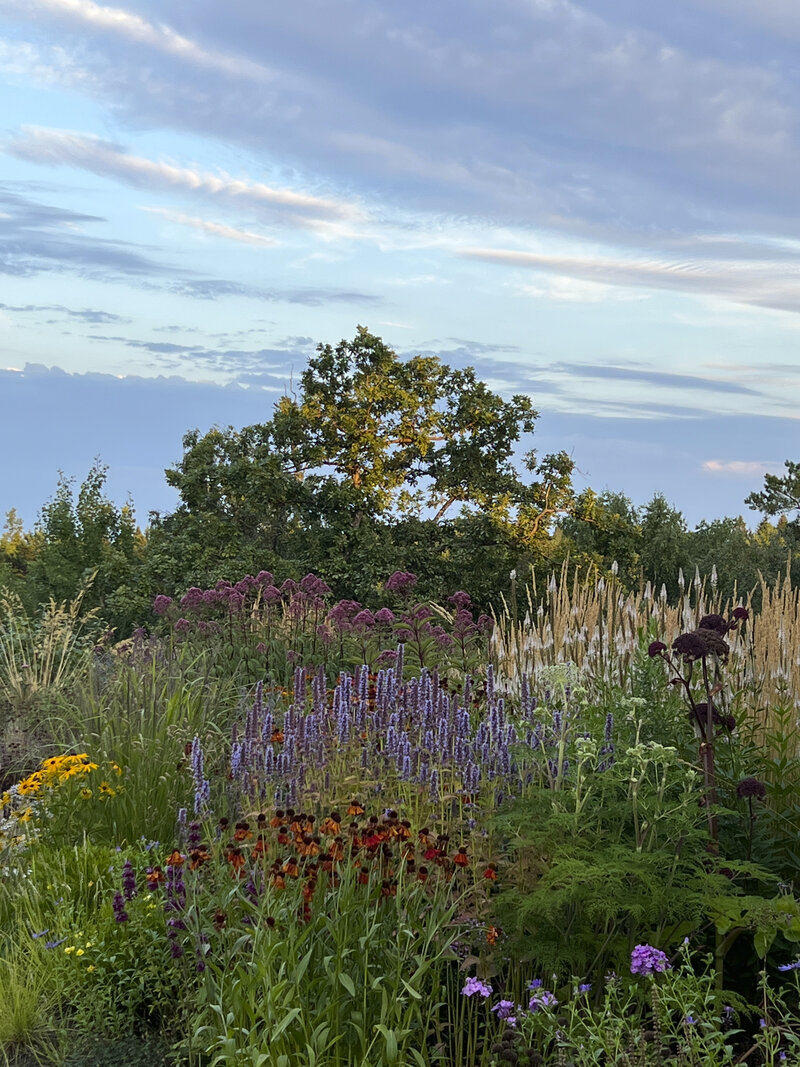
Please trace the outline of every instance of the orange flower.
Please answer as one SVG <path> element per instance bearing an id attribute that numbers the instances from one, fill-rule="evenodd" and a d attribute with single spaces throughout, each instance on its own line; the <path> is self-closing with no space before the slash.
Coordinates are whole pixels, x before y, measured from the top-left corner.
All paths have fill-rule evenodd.
<path id="1" fill-rule="evenodd" d="M 284 822 L 285 814 L 284 810 L 277 810 L 275 815 L 270 820 L 270 826 L 273 828 L 277 828 L 282 826 Z"/>
<path id="2" fill-rule="evenodd" d="M 166 866 L 171 867 L 179 867 L 183 865 L 185 861 L 185 858 L 180 851 L 176 849 L 170 855 L 165 862 Z"/>
<path id="3" fill-rule="evenodd" d="M 495 945 L 502 934 L 502 930 L 494 925 L 490 925 L 487 930 L 486 937 L 487 944 L 491 945 Z"/>
<path id="4" fill-rule="evenodd" d="M 234 840 L 238 842 L 244 841 L 249 839 L 253 836 L 250 830 L 249 825 L 245 820 L 237 823 L 235 827 Z"/>
<path id="5" fill-rule="evenodd" d="M 294 857 L 290 857 L 284 864 L 282 868 L 282 872 L 292 878 L 297 878 L 299 875 L 299 867 Z"/>
<path id="6" fill-rule="evenodd" d="M 348 816 L 360 816 L 364 815 L 365 811 L 363 807 L 358 801 L 353 799 L 348 807 L 347 812 Z"/>
<path id="7" fill-rule="evenodd" d="M 424 883 L 427 881 L 429 873 L 427 866 L 420 866 L 417 872 L 417 878 L 420 882 Z"/>
<path id="8" fill-rule="evenodd" d="M 165 881 L 165 874 L 160 866 L 156 866 L 152 870 L 147 872 L 146 879 L 149 888 L 154 888 Z"/>
<path id="9" fill-rule="evenodd" d="M 255 844 L 252 849 L 251 855 L 258 857 L 266 854 L 267 846 L 263 834 L 259 834 Z"/>
<path id="10" fill-rule="evenodd" d="M 189 856 L 190 860 L 189 867 L 191 870 L 195 870 L 211 858 L 209 852 L 204 848 L 190 850 Z"/>
<path id="11" fill-rule="evenodd" d="M 395 897 L 397 893 L 397 887 L 395 882 L 387 879 L 382 881 L 381 892 L 381 897 Z"/>
<path id="12" fill-rule="evenodd" d="M 338 812 L 331 812 L 329 816 L 324 819 L 320 827 L 320 832 L 325 835 L 336 836 L 341 832 L 341 817 Z"/>
<path id="13" fill-rule="evenodd" d="M 271 743 L 276 744 L 282 744 L 284 741 L 284 735 L 283 731 L 279 728 L 275 728 L 272 732 L 271 737 Z"/>
<path id="14" fill-rule="evenodd" d="M 487 879 L 493 881 L 497 880 L 497 870 L 496 865 L 492 863 L 484 870 L 483 875 L 484 879 Z"/>
<path id="15" fill-rule="evenodd" d="M 469 866 L 469 859 L 463 846 L 457 850 L 457 851 L 452 861 L 456 865 L 463 868 Z"/>
<path id="16" fill-rule="evenodd" d="M 235 871 L 241 870 L 245 863 L 245 858 L 241 848 L 232 846 L 228 846 L 225 851 L 225 857 Z"/>

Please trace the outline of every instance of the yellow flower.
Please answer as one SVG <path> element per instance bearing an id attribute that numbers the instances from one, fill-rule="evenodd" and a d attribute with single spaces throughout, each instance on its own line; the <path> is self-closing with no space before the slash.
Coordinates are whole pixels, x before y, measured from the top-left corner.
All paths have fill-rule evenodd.
<path id="1" fill-rule="evenodd" d="M 17 817 L 19 822 L 28 822 L 32 817 L 32 809 L 29 807 L 22 813 Z"/>
<path id="2" fill-rule="evenodd" d="M 87 967 L 87 972 L 91 972 L 95 971 L 96 967 L 92 964 Z"/>
<path id="3" fill-rule="evenodd" d="M 99 792 L 103 795 L 110 796 L 112 797 L 116 795 L 115 791 L 110 785 L 107 781 L 102 781 L 99 786 Z"/>
<path id="4" fill-rule="evenodd" d="M 81 957 L 84 953 L 84 949 L 79 948 L 76 952 L 76 956 Z"/>
<path id="5" fill-rule="evenodd" d="M 85 944 L 85 948 L 91 948 L 93 944 L 92 942 L 86 942 Z"/>
<path id="6" fill-rule="evenodd" d="M 111 761 L 109 765 L 113 771 L 115 771 L 118 776 L 122 776 L 122 769 L 115 761 Z"/>
<path id="7" fill-rule="evenodd" d="M 91 788 L 85 787 L 80 792 L 81 798 L 86 799 L 90 799 L 93 794 Z"/>
<path id="8" fill-rule="evenodd" d="M 75 946 L 73 945 L 74 946 L 69 946 L 65 947 L 64 951 L 66 954 L 70 954 L 74 952 L 75 952 Z"/>

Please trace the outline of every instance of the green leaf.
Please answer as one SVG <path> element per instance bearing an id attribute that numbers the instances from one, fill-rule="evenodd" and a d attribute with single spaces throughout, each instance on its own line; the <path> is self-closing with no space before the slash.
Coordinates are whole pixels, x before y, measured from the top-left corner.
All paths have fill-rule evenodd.
<path id="1" fill-rule="evenodd" d="M 341 972 L 339 974 L 339 982 L 351 997 L 355 997 L 356 991 L 354 983 L 351 977 Z"/>

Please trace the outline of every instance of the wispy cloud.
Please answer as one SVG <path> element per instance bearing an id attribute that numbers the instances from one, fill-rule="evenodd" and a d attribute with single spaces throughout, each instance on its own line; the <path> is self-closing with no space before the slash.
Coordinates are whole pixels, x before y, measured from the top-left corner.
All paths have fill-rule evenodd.
<path id="1" fill-rule="evenodd" d="M 193 228 L 212 236 L 247 244 L 263 246 L 272 246 L 276 244 L 275 240 L 265 235 L 195 216 L 191 216 L 162 207 L 150 206 L 143 206 L 141 210 L 164 217 L 168 221 Z"/>
<path id="2" fill-rule="evenodd" d="M 12 305 L 0 303 L 0 311 L 4 311 L 19 314 L 31 314 L 39 316 L 43 313 L 53 313 L 89 324 L 117 323 L 122 324 L 132 322 L 129 318 L 101 310 L 88 308 L 78 309 L 71 309 L 62 305 L 36 305 L 32 304 L 20 305 Z"/>
<path id="3" fill-rule="evenodd" d="M 26 126 L 20 136 L 6 144 L 6 151 L 18 158 L 48 166 L 71 166 L 116 179 L 139 188 L 176 191 L 226 203 L 230 207 L 249 210 L 255 217 L 283 218 L 297 225 L 313 225 L 315 221 L 354 219 L 362 214 L 356 205 L 227 175 L 210 173 L 126 153 L 120 146 L 84 134 Z"/>
<path id="4" fill-rule="evenodd" d="M 756 461 L 722 460 L 713 459 L 702 462 L 702 469 L 711 474 L 741 477 L 750 479 L 781 469 L 781 463 L 774 461 Z"/>
<path id="5" fill-rule="evenodd" d="M 669 372 L 658 371 L 642 367 L 587 364 L 571 362 L 555 363 L 551 369 L 568 375 L 615 381 L 628 381 L 668 388 L 759 395 L 759 391 L 736 382 L 717 377 L 713 378 Z"/>
<path id="6" fill-rule="evenodd" d="M 83 26 L 115 35 L 199 67 L 214 70 L 229 76 L 263 82 L 271 82 L 275 75 L 270 69 L 243 56 L 206 48 L 162 23 L 152 23 L 141 16 L 123 8 L 100 5 L 90 0 L 25 0 L 12 6 L 23 8 L 28 16 L 35 12 L 53 15 Z"/>
<path id="7" fill-rule="evenodd" d="M 698 295 L 713 295 L 740 303 L 796 313 L 800 311 L 800 271 L 796 262 L 736 262 L 711 260 L 679 261 L 675 262 L 596 255 L 566 255 L 498 248 L 464 248 L 457 253 L 465 258 L 513 268 L 556 274 L 610 286 L 675 290 Z"/>

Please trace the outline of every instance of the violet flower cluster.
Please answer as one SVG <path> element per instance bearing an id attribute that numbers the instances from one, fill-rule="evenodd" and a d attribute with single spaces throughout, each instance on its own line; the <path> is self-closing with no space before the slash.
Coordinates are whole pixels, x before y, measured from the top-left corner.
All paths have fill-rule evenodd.
<path id="1" fill-rule="evenodd" d="M 657 973 L 662 973 L 671 968 L 668 958 L 664 952 L 649 945 L 641 944 L 636 946 L 632 952 L 630 970 L 633 975 L 651 976 Z"/>
<path id="2" fill-rule="evenodd" d="M 399 645 L 394 666 L 371 675 L 366 666 L 340 674 L 330 700 L 322 667 L 311 673 L 301 667 L 295 671 L 292 699 L 280 717 L 273 703 L 265 704 L 261 685 L 241 727 L 234 730 L 229 779 L 255 804 L 270 799 L 283 803 L 297 802 L 305 789 L 323 785 L 334 758 L 344 755 L 377 783 L 394 779 L 423 786 L 434 804 L 446 793 L 473 799 L 484 787 L 495 784 L 502 790 L 519 789 L 532 760 L 520 760 L 520 753 L 546 762 L 548 730 L 538 716 L 536 701 L 528 695 L 516 720 L 510 721 L 504 698 L 495 691 L 492 665 L 488 665 L 484 697 L 476 694 L 468 676 L 461 691 L 452 691 L 435 670 L 422 669 L 418 676 L 403 680 L 405 648 Z M 480 715 L 473 713 L 476 702 L 482 704 Z"/>

